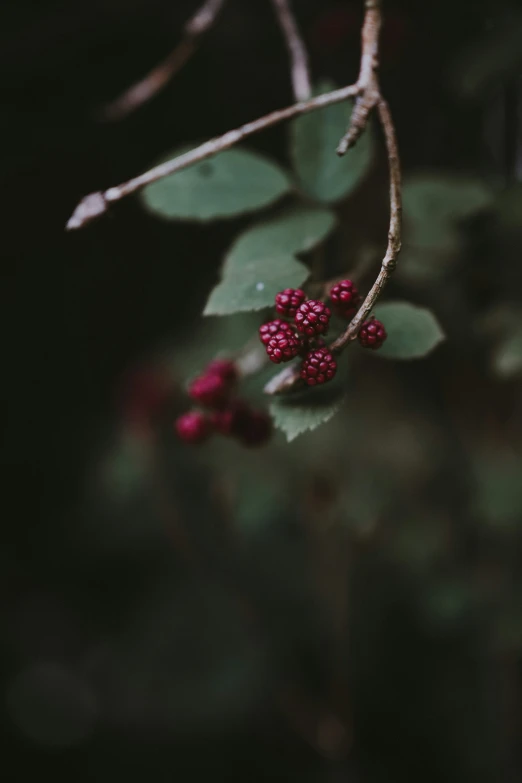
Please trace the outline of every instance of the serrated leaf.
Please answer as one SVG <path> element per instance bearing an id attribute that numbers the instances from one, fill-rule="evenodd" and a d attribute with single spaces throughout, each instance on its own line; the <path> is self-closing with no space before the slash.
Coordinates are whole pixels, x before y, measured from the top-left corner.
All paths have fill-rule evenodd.
<path id="1" fill-rule="evenodd" d="M 450 252 L 458 241 L 455 234 L 457 223 L 462 220 L 468 218 L 489 206 L 492 202 L 492 193 L 480 180 L 470 177 L 431 173 L 427 172 L 413 176 L 406 180 L 403 189 L 403 203 L 404 217 L 408 224 L 408 242 L 420 249 L 424 247 Z"/>
<path id="2" fill-rule="evenodd" d="M 436 318 L 430 310 L 406 302 L 396 301 L 382 304 L 377 306 L 374 311 L 377 318 L 382 321 L 388 334 L 388 338 L 376 354 L 383 357 L 393 359 L 411 359 L 420 358 L 431 352 L 445 337 L 444 333 Z"/>
<path id="3" fill-rule="evenodd" d="M 344 400 L 344 394 L 342 389 L 336 388 L 331 391 L 327 389 L 310 390 L 297 397 L 283 398 L 274 402 L 270 406 L 270 413 L 276 427 L 284 432 L 289 442 L 305 432 L 313 430 L 330 420 L 340 409 Z"/>
<path id="4" fill-rule="evenodd" d="M 211 293 L 204 311 L 204 315 L 224 315 L 241 311 L 259 310 L 272 305 L 277 292 L 287 287 L 295 287 L 301 285 L 309 275 L 309 270 L 293 256 L 297 253 L 308 251 L 324 239 L 335 226 L 335 216 L 330 210 L 298 206 L 287 210 L 282 213 L 247 230 L 237 239 L 226 256 L 222 274 L 222 280 Z"/>
<path id="5" fill-rule="evenodd" d="M 336 223 L 336 215 L 328 209 L 298 206 L 286 210 L 272 219 L 258 224 L 242 233 L 234 243 L 227 254 L 224 268 L 229 269 L 258 261 L 264 262 L 268 255 L 273 254 L 277 256 L 290 255 L 309 251 L 325 239 L 334 228 Z"/>
<path id="6" fill-rule="evenodd" d="M 223 280 L 215 287 L 211 293 L 204 310 L 204 315 L 226 315 L 238 312 L 264 309 L 273 304 L 276 293 L 287 287 L 296 287 L 302 284 L 309 274 L 308 268 L 291 256 L 267 256 L 262 262 L 256 261 L 246 264 L 238 269 L 226 269 Z"/>
<path id="7" fill-rule="evenodd" d="M 288 175 L 276 164 L 257 153 L 243 149 L 230 149 L 151 184 L 142 190 L 142 201 L 148 210 L 165 219 L 208 221 L 236 216 L 266 207 L 290 191 L 292 186 Z M 188 151 L 186 147 L 170 154 L 163 160 L 170 160 Z"/>
<path id="8" fill-rule="evenodd" d="M 301 116 L 291 124 L 291 155 L 294 168 L 304 189 L 311 195 L 323 202 L 334 202 L 346 196 L 357 187 L 367 173 L 373 158 L 374 147 L 370 126 L 365 130 L 354 147 L 341 158 L 335 153 L 338 144 L 348 128 L 353 107 L 347 102 L 326 107 Z M 323 82 L 315 92 L 319 94 L 331 91 L 336 88 L 331 84 Z"/>
<path id="9" fill-rule="evenodd" d="M 522 328 L 504 340 L 497 348 L 493 358 L 493 366 L 496 372 L 502 377 L 506 378 L 514 376 L 522 371 Z"/>

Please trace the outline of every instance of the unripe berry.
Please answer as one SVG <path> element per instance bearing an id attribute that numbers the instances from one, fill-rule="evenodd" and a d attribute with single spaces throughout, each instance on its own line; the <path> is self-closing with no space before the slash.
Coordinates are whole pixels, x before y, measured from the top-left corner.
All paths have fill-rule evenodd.
<path id="1" fill-rule="evenodd" d="M 205 373 L 207 375 L 217 375 L 221 377 L 230 384 L 232 384 L 237 380 L 238 374 L 237 368 L 235 364 L 232 360 L 224 359 L 215 359 L 208 364 Z"/>
<path id="2" fill-rule="evenodd" d="M 269 341 L 279 332 L 286 332 L 293 335 L 294 333 L 292 326 L 282 319 L 276 319 L 264 324 L 259 329 L 259 334 L 261 342 L 265 345 L 268 345 Z"/>
<path id="3" fill-rule="evenodd" d="M 364 322 L 359 332 L 358 336 L 360 343 L 363 347 L 375 350 L 380 348 L 386 339 L 387 335 L 384 325 L 373 316 L 372 316 L 370 320 Z"/>
<path id="4" fill-rule="evenodd" d="M 298 330 L 308 337 L 313 337 L 327 332 L 331 315 L 331 311 L 323 302 L 316 300 L 308 300 L 300 305 L 295 316 L 295 323 Z"/>
<path id="5" fill-rule="evenodd" d="M 312 351 L 308 354 L 303 362 L 300 375 L 303 380 L 310 386 L 320 385 L 332 380 L 336 373 L 337 368 L 337 364 L 328 348 L 324 347 Z"/>
<path id="6" fill-rule="evenodd" d="M 341 317 L 350 318 L 355 314 L 356 310 L 360 303 L 360 296 L 355 284 L 349 279 L 341 281 L 333 286 L 330 291 L 330 298 L 334 309 Z"/>
<path id="7" fill-rule="evenodd" d="M 266 347 L 267 353 L 271 361 L 277 364 L 284 362 L 290 361 L 298 355 L 301 346 L 301 342 L 293 330 L 288 331 L 282 331 L 278 332 L 271 338 Z"/>
<path id="8" fill-rule="evenodd" d="M 184 414 L 177 419 L 175 423 L 175 428 L 179 437 L 186 443 L 197 444 L 201 443 L 208 439 L 212 431 L 211 423 L 204 413 L 193 411 Z"/>
<path id="9" fill-rule="evenodd" d="M 222 376 L 215 374 L 206 374 L 195 379 L 189 387 L 188 393 L 192 400 L 205 407 L 214 408 L 221 408 L 226 402 L 230 393 L 230 383 L 225 380 Z"/>
<path id="10" fill-rule="evenodd" d="M 305 300 L 306 296 L 305 292 L 300 289 L 287 288 L 283 291 L 278 293 L 275 298 L 276 311 L 285 317 L 292 318 L 295 316 L 297 309 Z"/>

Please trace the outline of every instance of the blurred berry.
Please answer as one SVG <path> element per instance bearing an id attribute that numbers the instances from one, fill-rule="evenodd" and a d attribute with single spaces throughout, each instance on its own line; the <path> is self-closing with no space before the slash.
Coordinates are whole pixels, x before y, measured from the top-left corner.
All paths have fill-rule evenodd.
<path id="1" fill-rule="evenodd" d="M 175 428 L 179 437 L 186 443 L 199 444 L 207 440 L 211 434 L 212 428 L 210 421 L 202 412 L 193 411 L 184 414 L 177 419 L 175 423 Z"/>

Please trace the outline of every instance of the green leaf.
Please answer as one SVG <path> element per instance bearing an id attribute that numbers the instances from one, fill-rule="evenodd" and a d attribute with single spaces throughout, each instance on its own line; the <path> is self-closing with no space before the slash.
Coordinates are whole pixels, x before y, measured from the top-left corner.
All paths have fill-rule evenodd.
<path id="1" fill-rule="evenodd" d="M 331 390 L 325 389 L 309 390 L 303 394 L 280 399 L 270 405 L 270 413 L 276 427 L 284 432 L 289 442 L 305 432 L 313 430 L 330 420 L 340 409 L 344 400 L 343 389 L 335 388 Z"/>
<path id="2" fill-rule="evenodd" d="M 226 256 L 222 274 L 222 280 L 212 291 L 204 311 L 204 315 L 224 315 L 241 311 L 259 310 L 272 305 L 277 292 L 287 287 L 295 287 L 301 285 L 309 275 L 309 269 L 295 258 L 295 254 L 307 251 L 325 239 L 335 226 L 335 215 L 327 209 L 301 207 L 294 207 L 245 231 L 235 242 Z"/>
<path id="3" fill-rule="evenodd" d="M 281 256 L 307 252 L 315 247 L 327 237 L 335 227 L 336 221 L 335 213 L 327 209 L 300 206 L 287 209 L 272 219 L 258 224 L 242 233 L 232 246 L 225 259 L 226 269 L 236 268 L 254 262 L 264 262 L 268 255 Z"/>
<path id="4" fill-rule="evenodd" d="M 375 316 L 382 321 L 389 336 L 377 354 L 383 357 L 393 359 L 411 359 L 420 358 L 431 352 L 445 337 L 443 331 L 435 317 L 429 310 L 407 302 L 395 301 L 378 305 L 375 309 Z"/>
<path id="5" fill-rule="evenodd" d="M 244 265 L 239 269 L 225 269 L 223 279 L 212 291 L 203 312 L 204 315 L 227 315 L 238 312 L 264 309 L 273 303 L 276 293 L 287 287 L 295 287 L 301 285 L 308 276 L 310 270 L 291 256 L 269 256 L 261 262 L 255 261 Z"/>
<path id="6" fill-rule="evenodd" d="M 396 278 L 402 282 L 403 280 L 416 285 L 427 287 L 433 285 L 440 285 L 458 258 L 459 249 L 459 237 L 455 235 L 455 245 L 451 249 L 448 241 L 447 248 L 419 247 L 406 243 L 401 250 L 399 263 L 397 269 Z"/>
<path id="7" fill-rule="evenodd" d="M 171 219 L 208 221 L 235 216 L 263 208 L 274 202 L 290 191 L 291 185 L 289 177 L 280 167 L 257 153 L 243 149 L 231 149 L 166 177 L 146 187 L 142 193 L 142 200 L 146 208 L 162 218 Z M 170 154 L 165 160 L 170 160 L 186 152 L 191 148 L 182 148 Z"/>
<path id="8" fill-rule="evenodd" d="M 492 201 L 492 194 L 484 184 L 476 178 L 433 173 L 417 174 L 406 180 L 403 189 L 403 204 L 404 216 L 409 228 L 408 242 L 418 248 L 428 247 L 439 250 L 452 250 L 456 243 L 455 230 L 459 221 L 470 217 L 488 207 Z"/>
<path id="9" fill-rule="evenodd" d="M 312 196 L 323 202 L 334 202 L 346 196 L 356 188 L 367 173 L 372 161 L 374 149 L 370 126 L 362 135 L 355 146 L 341 158 L 335 153 L 338 144 L 348 128 L 353 107 L 345 101 L 298 117 L 291 125 L 291 155 L 294 168 L 304 189 Z M 315 94 L 328 92 L 335 88 L 332 84 L 322 83 Z"/>
<path id="10" fill-rule="evenodd" d="M 477 516 L 493 526 L 507 530 L 519 527 L 522 513 L 522 483 L 520 479 L 522 472 L 522 460 L 519 454 L 495 453 L 490 454 L 484 454 L 476 456 L 474 469 L 475 479 L 475 493 L 474 510 Z"/>
<path id="11" fill-rule="evenodd" d="M 522 371 L 522 328 L 504 340 L 497 349 L 493 358 L 493 366 L 496 372 L 502 377 L 506 378 L 514 376 Z"/>

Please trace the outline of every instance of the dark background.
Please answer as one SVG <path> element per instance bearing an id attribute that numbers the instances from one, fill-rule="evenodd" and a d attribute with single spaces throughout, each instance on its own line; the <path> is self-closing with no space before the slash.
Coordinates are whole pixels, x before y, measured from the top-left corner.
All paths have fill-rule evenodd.
<path id="1" fill-rule="evenodd" d="M 272 515 L 269 533 L 250 542 L 246 558 L 216 558 L 213 543 L 216 509 L 200 490 L 210 480 L 201 465 L 168 444 L 164 471 L 192 532 L 191 552 L 163 532 L 143 499 L 132 507 L 147 522 L 150 538 L 114 533 L 108 546 L 90 543 L 86 518 L 98 515 L 102 528 L 125 530 L 128 512 L 93 511 L 86 497 L 86 480 L 126 412 L 128 370 L 143 366 L 160 345 L 180 344 L 195 326 L 225 249 L 244 222 L 240 220 L 205 227 L 157 222 L 130 198 L 99 223 L 73 235 L 64 233 L 64 224 L 82 195 L 119 182 L 143 170 L 176 145 L 214 135 L 292 101 L 286 53 L 267 0 L 232 0 L 195 56 L 159 96 L 124 122 L 100 123 L 98 110 L 170 51 L 195 4 L 184 0 L 92 0 L 87 3 L 4 1 L 0 12 L 2 232 L 3 398 L 2 619 L 3 705 L 12 781 L 48 773 L 61 780 L 170 779 L 357 781 L 520 781 L 520 647 L 493 648 L 489 619 L 473 615 L 438 633 L 425 627 L 411 606 L 417 583 L 400 565 L 388 561 L 389 533 L 350 542 L 350 595 L 366 595 L 351 608 L 349 637 L 355 647 L 340 668 L 351 684 L 347 699 L 335 685 L 333 701 L 348 709 L 355 739 L 349 751 L 320 752 L 299 727 L 310 702 L 324 704 L 331 663 L 324 635 L 298 631 L 281 646 L 273 642 L 294 612 L 269 584 L 251 577 L 248 566 L 276 547 L 285 560 L 285 544 L 274 530 L 287 530 L 290 542 L 299 540 L 300 513 Z M 501 234 L 486 220 L 470 228 L 468 252 L 450 282 L 420 293 L 420 300 L 437 305 L 450 340 L 440 356 L 404 368 L 369 371 L 357 386 L 368 421 L 379 398 L 371 384 L 389 384 L 404 410 L 435 430 L 443 456 L 426 485 L 408 495 L 406 475 L 401 497 L 386 513 L 390 524 L 410 512 L 451 521 L 452 551 L 436 575 L 486 573 L 485 582 L 505 585 L 508 596 L 522 594 L 519 572 L 520 537 L 477 533 L 469 483 L 470 452 L 519 449 L 522 426 L 519 385 L 492 377 L 479 321 L 496 304 L 520 302 L 520 233 Z M 429 167 L 474 172 L 503 189 L 522 177 L 520 57 L 505 58 L 507 30 L 520 29 L 520 6 L 515 2 L 386 2 L 388 28 L 383 43 L 382 86 L 394 110 L 405 172 Z M 358 73 L 360 4 L 317 0 L 295 0 L 294 7 L 310 50 L 314 75 L 347 84 Z M 210 702 L 203 672 L 209 636 L 226 637 L 221 655 L 233 659 L 236 633 L 254 659 L 268 650 L 271 663 L 223 698 L 225 705 L 247 689 L 249 699 L 227 712 Z M 465 100 L 454 88 L 456 63 L 471 50 L 491 61 L 485 89 Z M 227 608 L 230 601 L 257 603 L 263 620 L 247 644 Z M 308 474 L 308 479 L 288 485 L 287 494 L 310 491 L 320 507 L 332 487 L 329 478 Z M 253 140 L 251 145 L 285 161 L 285 132 L 278 127 Z M 171 668 L 187 686 L 173 716 L 162 702 Z M 300 695 L 292 701 L 293 722 L 278 706 L 279 684 L 298 681 Z M 363 466 L 384 449 L 378 431 L 363 429 Z M 189 617 L 172 644 L 153 654 L 173 615 Z M 164 417 L 180 409 L 179 386 Z M 126 687 L 113 685 L 126 665 L 129 671 Z M 219 535 L 217 550 L 226 549 L 228 539 Z M 133 666 L 146 673 L 136 685 Z M 287 579 L 293 579 L 293 561 L 288 557 Z M 384 404 L 380 427 L 389 428 Z M 483 612 L 495 605 L 488 592 Z"/>

